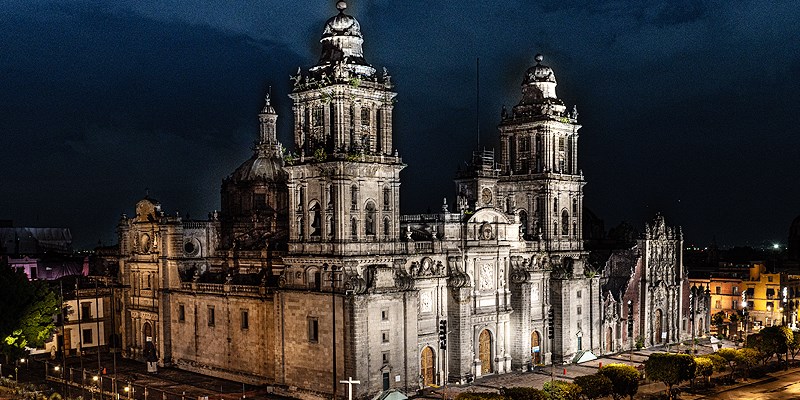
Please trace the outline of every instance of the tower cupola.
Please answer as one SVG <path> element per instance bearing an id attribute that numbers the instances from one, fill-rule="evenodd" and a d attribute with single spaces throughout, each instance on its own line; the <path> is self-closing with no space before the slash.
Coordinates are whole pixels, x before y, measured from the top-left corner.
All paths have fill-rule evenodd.
<path id="1" fill-rule="evenodd" d="M 333 72 L 333 67 L 340 65 L 349 71 L 368 78 L 375 74 L 375 68 L 369 65 L 364 58 L 362 45 L 363 39 L 359 22 L 352 16 L 344 13 L 347 7 L 346 1 L 340 1 L 335 5 L 340 12 L 335 16 L 330 18 L 326 21 L 321 40 L 322 52 L 317 65 L 311 68 L 311 72 L 325 73 L 329 75 Z M 343 71 L 335 71 L 341 75 Z"/>

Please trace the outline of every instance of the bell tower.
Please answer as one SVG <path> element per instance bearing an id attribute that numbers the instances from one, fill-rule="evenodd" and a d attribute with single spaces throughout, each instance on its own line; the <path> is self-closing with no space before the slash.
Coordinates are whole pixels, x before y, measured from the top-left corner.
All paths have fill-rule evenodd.
<path id="1" fill-rule="evenodd" d="M 503 195 L 507 210 L 512 210 L 519 216 L 525 238 L 544 241 L 550 249 L 579 251 L 583 249 L 581 220 L 583 196 L 582 189 L 585 183 L 577 164 L 578 156 L 578 131 L 581 127 L 577 121 L 578 114 L 576 108 L 568 112 L 563 101 L 556 96 L 557 83 L 552 68 L 542 64 L 543 56 L 538 53 L 535 58 L 536 64 L 527 70 L 522 85 L 522 100 L 509 112 L 504 108 L 501 116 L 499 169 L 504 181 L 515 184 L 506 186 Z"/>
<path id="2" fill-rule="evenodd" d="M 293 92 L 289 95 L 293 102 L 295 150 L 287 158 L 286 170 L 289 175 L 290 232 L 289 236 L 290 248 L 312 251 L 315 243 L 393 242 L 399 237 L 399 172 L 405 167 L 392 147 L 392 115 L 394 96 L 391 79 L 386 69 L 380 74 L 365 60 L 362 49 L 363 38 L 358 20 L 345 13 L 346 3 L 340 0 L 337 4 L 338 14 L 326 21 L 321 39 L 322 53 L 317 64 L 304 72 L 300 68 L 293 78 Z"/>

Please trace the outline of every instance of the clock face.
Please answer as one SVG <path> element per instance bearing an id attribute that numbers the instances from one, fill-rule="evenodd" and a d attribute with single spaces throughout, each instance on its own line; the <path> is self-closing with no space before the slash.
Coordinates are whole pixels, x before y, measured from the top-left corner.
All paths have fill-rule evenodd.
<path id="1" fill-rule="evenodd" d="M 151 246 L 151 239 L 149 235 L 145 233 L 146 234 L 142 234 L 140 241 L 142 251 L 145 253 L 149 253 Z"/>
<path id="2" fill-rule="evenodd" d="M 492 191 L 488 188 L 484 188 L 482 191 L 482 201 L 484 204 L 488 204 L 492 202 Z"/>

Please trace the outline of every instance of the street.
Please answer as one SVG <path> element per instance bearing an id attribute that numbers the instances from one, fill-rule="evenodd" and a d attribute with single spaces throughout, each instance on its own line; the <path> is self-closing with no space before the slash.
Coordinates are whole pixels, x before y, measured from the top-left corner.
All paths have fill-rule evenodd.
<path id="1" fill-rule="evenodd" d="M 792 399 L 800 399 L 800 369 L 794 369 L 786 372 L 770 374 L 774 376 L 754 381 L 752 384 L 748 384 L 728 390 L 722 391 L 716 394 L 707 396 L 682 396 L 683 399 L 709 399 L 732 400 L 753 399 L 751 400 Z"/>

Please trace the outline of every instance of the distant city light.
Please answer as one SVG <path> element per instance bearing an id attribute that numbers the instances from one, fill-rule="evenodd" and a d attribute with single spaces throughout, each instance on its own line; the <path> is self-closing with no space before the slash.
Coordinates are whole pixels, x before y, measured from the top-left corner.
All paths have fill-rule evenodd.
<path id="1" fill-rule="evenodd" d="M 777 250 L 778 249 L 780 248 L 780 245 L 776 243 L 774 244 L 773 245 L 773 249 Z"/>

